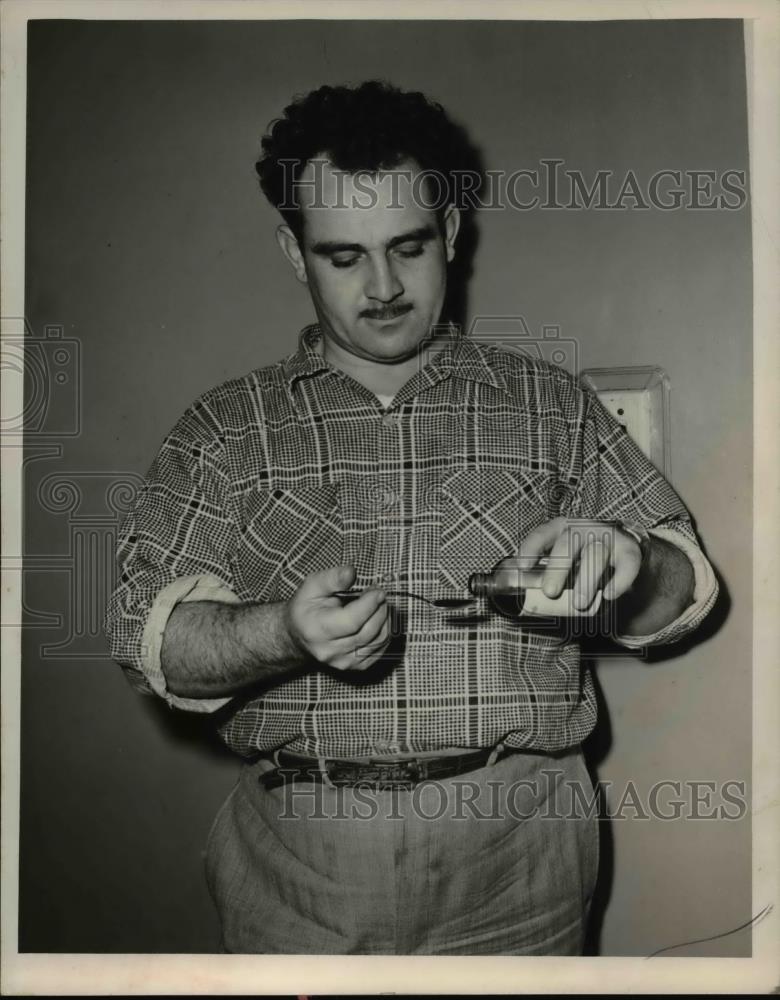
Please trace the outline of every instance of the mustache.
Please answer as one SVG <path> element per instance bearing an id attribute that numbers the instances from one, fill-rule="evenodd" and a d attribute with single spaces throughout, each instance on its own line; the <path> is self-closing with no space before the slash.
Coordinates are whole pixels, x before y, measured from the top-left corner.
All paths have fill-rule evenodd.
<path id="1" fill-rule="evenodd" d="M 394 319 L 409 312 L 414 306 L 410 303 L 405 303 L 401 304 L 394 304 L 383 309 L 371 309 L 362 311 L 359 315 L 363 318 L 382 320 Z"/>

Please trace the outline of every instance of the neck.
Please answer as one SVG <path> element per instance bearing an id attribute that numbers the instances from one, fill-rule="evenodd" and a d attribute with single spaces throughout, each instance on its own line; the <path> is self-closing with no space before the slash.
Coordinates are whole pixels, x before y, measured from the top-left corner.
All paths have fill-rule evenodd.
<path id="1" fill-rule="evenodd" d="M 323 334 L 316 344 L 316 349 L 329 363 L 343 371 L 364 386 L 377 395 L 393 395 L 420 370 L 421 360 L 419 352 L 399 362 L 383 363 L 354 355 Z M 429 341 L 425 346 L 425 357 L 426 361 L 448 345 L 447 338 L 440 338 L 439 342 Z"/>

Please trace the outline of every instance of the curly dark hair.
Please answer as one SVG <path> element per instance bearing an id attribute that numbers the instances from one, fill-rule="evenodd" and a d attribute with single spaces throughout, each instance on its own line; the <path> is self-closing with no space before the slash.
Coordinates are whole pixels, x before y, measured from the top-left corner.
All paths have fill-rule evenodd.
<path id="1" fill-rule="evenodd" d="M 466 173 L 473 174 L 468 186 L 472 192 L 479 190 L 481 177 L 475 153 L 463 130 L 449 119 L 442 107 L 419 92 L 405 92 L 383 81 L 371 80 L 356 86 L 324 86 L 294 100 L 284 111 L 284 117 L 273 121 L 262 141 L 263 155 L 256 164 L 262 190 L 272 205 L 278 209 L 297 237 L 302 233 L 302 219 L 295 198 L 295 186 L 307 161 L 322 154 L 338 169 L 352 173 L 391 169 L 407 158 L 413 160 L 424 170 L 437 172 L 441 194 L 435 207 L 440 211 L 452 202 L 465 211 L 474 204 L 459 204 L 459 191 L 465 187 L 457 178 Z"/>

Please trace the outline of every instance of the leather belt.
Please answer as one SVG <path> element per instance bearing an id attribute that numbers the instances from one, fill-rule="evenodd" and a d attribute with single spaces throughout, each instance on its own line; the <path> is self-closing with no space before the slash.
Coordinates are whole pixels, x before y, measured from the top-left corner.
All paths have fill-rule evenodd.
<path id="1" fill-rule="evenodd" d="M 274 754 L 277 767 L 260 775 L 258 779 L 265 788 L 273 788 L 290 782 L 307 783 L 319 782 L 336 787 L 362 786 L 380 790 L 399 789 L 410 790 L 423 781 L 444 779 L 479 769 L 515 750 L 498 745 L 500 747 L 461 754 L 438 757 L 407 758 L 396 760 L 374 760 L 360 762 L 341 759 L 309 758 L 281 750 Z"/>

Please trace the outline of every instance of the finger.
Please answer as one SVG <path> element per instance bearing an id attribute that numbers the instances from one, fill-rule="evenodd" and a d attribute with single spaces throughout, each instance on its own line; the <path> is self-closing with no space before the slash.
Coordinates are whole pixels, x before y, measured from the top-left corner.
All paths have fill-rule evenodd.
<path id="1" fill-rule="evenodd" d="M 628 591 L 634 582 L 640 570 L 642 561 L 642 552 L 640 546 L 633 538 L 621 536 L 616 541 L 611 561 L 613 569 L 613 576 L 605 586 L 603 595 L 606 600 L 615 600 Z"/>
<path id="2" fill-rule="evenodd" d="M 367 645 L 358 648 L 355 652 L 357 660 L 363 665 L 370 665 L 385 657 L 392 632 L 389 622 L 381 630 L 376 639 Z"/>
<path id="3" fill-rule="evenodd" d="M 378 642 L 383 629 L 387 626 L 390 618 L 389 611 L 386 605 L 379 607 L 355 636 L 351 637 L 349 641 L 353 643 L 355 648 L 359 651 L 366 647 Z"/>
<path id="4" fill-rule="evenodd" d="M 331 637 L 334 655 L 348 654 L 375 639 L 382 627 L 384 621 L 388 615 L 387 603 L 381 602 L 363 622 L 352 632 Z"/>
<path id="5" fill-rule="evenodd" d="M 380 623 L 377 632 L 372 626 L 371 633 L 364 638 L 356 641 L 354 637 L 346 641 L 351 644 L 339 654 L 330 659 L 330 663 L 335 669 L 344 670 L 362 670 L 378 660 L 387 644 L 390 634 L 390 626 L 389 615 L 385 615 L 385 621 Z"/>
<path id="6" fill-rule="evenodd" d="M 584 541 L 582 531 L 574 529 L 567 525 L 566 529 L 558 538 L 549 553 L 547 565 L 542 580 L 542 589 L 545 595 L 550 598 L 556 598 L 563 592 L 571 572 L 573 564 L 577 560 Z"/>
<path id="7" fill-rule="evenodd" d="M 381 649 L 355 661 L 354 661 L 350 668 L 351 669 L 360 671 L 364 671 L 382 659 L 382 651 Z"/>
<path id="8" fill-rule="evenodd" d="M 360 657 L 353 653 L 336 659 L 330 664 L 335 670 L 342 671 L 365 671 L 381 658 L 381 651 L 368 656 Z"/>
<path id="9" fill-rule="evenodd" d="M 386 596 L 383 591 L 375 589 L 365 590 L 362 595 L 348 604 L 332 609 L 328 609 L 327 621 L 325 625 L 328 636 L 333 639 L 352 639 L 371 620 L 374 615 L 386 613 Z"/>
<path id="10" fill-rule="evenodd" d="M 391 628 L 391 616 L 386 612 L 384 619 L 380 618 L 378 622 L 373 621 L 374 615 L 356 639 L 357 643 L 356 652 L 360 655 L 369 654 L 383 647 L 389 639 Z M 365 631 L 365 635 L 361 634 Z"/>
<path id="11" fill-rule="evenodd" d="M 541 556 L 546 554 L 554 545 L 566 527 L 567 523 L 565 518 L 560 517 L 543 524 L 531 531 L 521 543 L 517 557 L 513 560 L 521 570 L 531 570 L 536 567 Z"/>
<path id="12" fill-rule="evenodd" d="M 331 668 L 339 672 L 343 671 L 362 670 L 368 665 L 364 660 L 360 659 L 356 656 L 354 651 L 328 659 L 328 664 Z"/>
<path id="13" fill-rule="evenodd" d="M 356 568 L 350 564 L 343 564 L 312 573 L 307 576 L 299 588 L 299 593 L 305 600 L 332 595 L 339 590 L 348 589 L 353 583 L 356 577 Z"/>
<path id="14" fill-rule="evenodd" d="M 573 588 L 573 602 L 576 609 L 583 610 L 591 605 L 596 596 L 604 575 L 611 560 L 609 548 L 602 539 L 594 538 L 587 542 L 581 552 L 579 565 Z"/>

